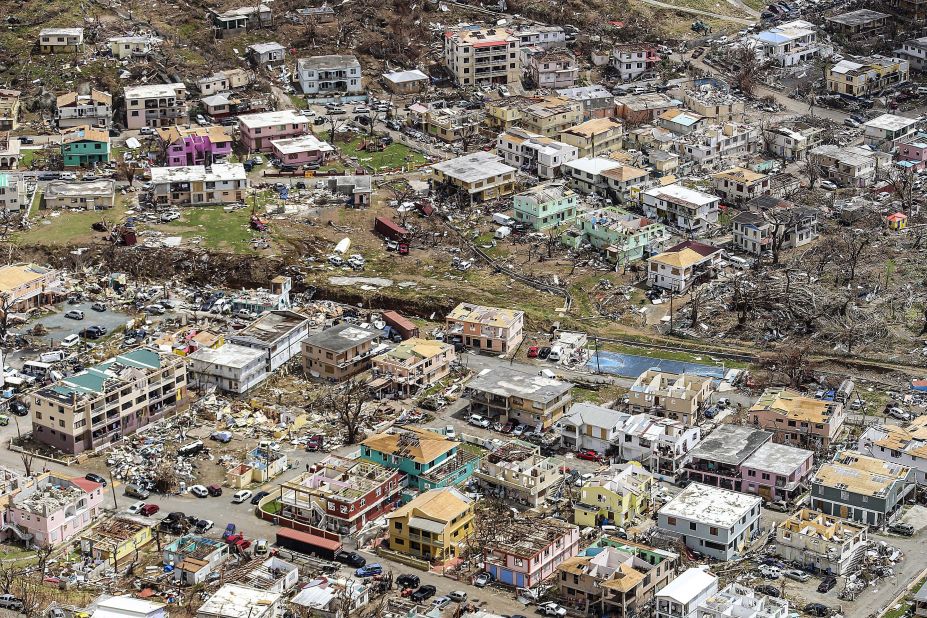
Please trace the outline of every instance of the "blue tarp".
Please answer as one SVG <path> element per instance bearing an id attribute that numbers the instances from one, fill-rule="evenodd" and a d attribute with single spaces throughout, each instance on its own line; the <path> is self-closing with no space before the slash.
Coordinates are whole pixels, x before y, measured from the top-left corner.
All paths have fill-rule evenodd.
<path id="1" fill-rule="evenodd" d="M 635 378 L 648 369 L 654 368 L 673 373 L 686 373 L 719 379 L 724 378 L 726 371 L 722 366 L 704 365 L 696 363 L 662 359 L 603 351 L 599 351 L 597 354 L 593 354 L 586 364 L 588 368 L 606 373 L 627 377 Z"/>

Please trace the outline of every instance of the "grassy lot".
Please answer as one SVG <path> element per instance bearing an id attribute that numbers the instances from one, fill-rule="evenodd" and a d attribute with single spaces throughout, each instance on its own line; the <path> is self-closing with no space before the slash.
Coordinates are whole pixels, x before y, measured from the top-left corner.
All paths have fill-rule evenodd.
<path id="1" fill-rule="evenodd" d="M 293 106 L 298 110 L 308 109 L 308 104 L 305 98 L 298 95 L 289 95 L 289 98 Z"/>
<path id="2" fill-rule="evenodd" d="M 886 613 L 883 618 L 900 618 L 905 615 L 912 605 L 912 597 L 915 592 L 919 590 L 927 580 L 927 578 L 922 579 L 911 588 L 911 594 L 904 598 L 897 608 L 893 608 Z"/>
<path id="3" fill-rule="evenodd" d="M 369 153 L 360 149 L 364 142 L 365 137 L 359 136 L 349 142 L 336 144 L 345 157 L 356 157 L 360 164 L 375 170 L 383 168 L 397 168 L 409 163 L 420 164 L 425 161 L 424 157 L 418 152 L 413 151 L 403 144 L 395 143 L 388 146 L 381 151 Z"/>
<path id="4" fill-rule="evenodd" d="M 20 169 L 29 169 L 32 162 L 35 158 L 38 151 L 38 149 L 22 149 L 20 158 L 19 163 Z"/>
<path id="5" fill-rule="evenodd" d="M 32 227 L 28 230 L 16 234 L 15 241 L 20 244 L 47 245 L 57 245 L 80 244 L 88 242 L 94 237 L 102 237 L 101 233 L 95 232 L 90 228 L 93 223 L 104 220 L 111 224 L 123 220 L 127 207 L 120 202 L 112 210 L 101 210 L 78 212 L 70 212 L 66 211 L 58 213 L 38 210 L 38 195 L 34 201 L 31 215 Z"/>
<path id="6" fill-rule="evenodd" d="M 221 207 L 194 207 L 182 210 L 182 218 L 165 225 L 154 226 L 163 232 L 181 235 L 185 237 L 198 236 L 203 238 L 202 246 L 208 249 L 244 253 L 251 252 L 250 241 L 260 234 L 251 230 L 249 224 L 251 210 L 247 208 L 227 212 Z"/>

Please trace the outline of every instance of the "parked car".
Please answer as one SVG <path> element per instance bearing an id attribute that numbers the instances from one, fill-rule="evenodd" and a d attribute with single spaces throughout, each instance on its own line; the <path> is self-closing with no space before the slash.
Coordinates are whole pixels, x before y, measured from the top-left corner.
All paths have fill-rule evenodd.
<path id="1" fill-rule="evenodd" d="M 105 487 L 107 486 L 107 482 L 105 478 L 97 474 L 93 473 L 89 473 L 85 475 L 85 479 L 93 482 L 98 483 Z"/>
<path id="2" fill-rule="evenodd" d="M 467 593 L 464 591 L 456 590 L 449 593 L 448 597 L 454 602 L 462 603 L 467 601 Z"/>
<path id="3" fill-rule="evenodd" d="M 70 310 L 65 313 L 65 317 L 69 319 L 80 320 L 84 320 L 84 315 L 83 311 L 77 310 Z"/>
<path id="4" fill-rule="evenodd" d="M 150 495 L 149 491 L 138 485 L 133 483 L 125 484 L 124 494 L 131 497 L 143 500 L 147 499 Z"/>
<path id="5" fill-rule="evenodd" d="M 252 496 L 252 492 L 249 490 L 240 490 L 233 495 L 232 502 L 236 504 L 242 503 L 249 499 Z"/>
<path id="6" fill-rule="evenodd" d="M 306 447 L 306 452 L 313 452 L 318 451 L 322 449 L 324 445 L 324 437 L 320 434 L 315 434 L 307 438 Z"/>
<path id="7" fill-rule="evenodd" d="M 155 304 L 144 307 L 144 312 L 155 315 L 163 315 L 165 312 L 164 308 L 161 305 Z"/>
<path id="8" fill-rule="evenodd" d="M 763 577 L 769 579 L 778 579 L 782 573 L 778 567 L 769 565 L 761 565 L 758 570 Z"/>
<path id="9" fill-rule="evenodd" d="M 205 486 L 197 484 L 198 485 L 192 485 L 189 489 L 190 493 L 199 498 L 205 498 L 209 496 L 209 492 Z"/>
<path id="10" fill-rule="evenodd" d="M 0 597 L 0 608 L 9 609 L 19 611 L 23 610 L 25 606 L 23 601 L 11 594 L 2 594 Z"/>
<path id="11" fill-rule="evenodd" d="M 222 495 L 223 491 L 221 486 L 217 484 L 212 484 L 206 487 L 208 491 L 210 496 L 217 497 Z"/>
<path id="12" fill-rule="evenodd" d="M 808 603 L 804 608 L 804 612 L 811 615 L 819 618 L 823 618 L 829 614 L 829 608 L 821 603 Z"/>
<path id="13" fill-rule="evenodd" d="M 334 560 L 336 561 L 356 568 L 364 566 L 367 560 L 355 552 L 339 551 L 334 556 Z"/>
<path id="14" fill-rule="evenodd" d="M 897 522 L 892 524 L 888 527 L 888 531 L 897 534 L 905 536 L 912 536 L 915 532 L 914 527 L 910 524 L 902 522 Z"/>
<path id="15" fill-rule="evenodd" d="M 62 347 L 67 348 L 73 347 L 80 343 L 80 336 L 77 334 L 72 334 L 67 336 L 62 340 L 61 345 Z"/>
<path id="16" fill-rule="evenodd" d="M 483 428 L 488 428 L 491 423 L 488 419 L 479 415 L 473 415 L 469 416 L 468 421 L 469 424 Z"/>
<path id="17" fill-rule="evenodd" d="M 595 450 L 591 449 L 582 449 L 576 453 L 576 458 L 581 460 L 598 462 L 601 458 Z"/>
<path id="18" fill-rule="evenodd" d="M 98 312 L 105 312 L 107 308 L 105 304 L 98 302 L 96 302 L 91 305 L 91 309 Z"/>
<path id="19" fill-rule="evenodd" d="M 538 613 L 545 616 L 550 616 L 561 617 L 566 616 L 567 612 L 566 609 L 553 602 L 548 602 L 538 606 Z"/>
<path id="20" fill-rule="evenodd" d="M 213 528 L 215 523 L 211 520 L 203 520 L 199 520 L 196 525 L 196 528 L 199 533 L 204 533 Z"/>
<path id="21" fill-rule="evenodd" d="M 833 191 L 838 188 L 836 184 L 831 181 L 827 180 L 820 181 L 820 185 L 823 189 Z"/>
<path id="22" fill-rule="evenodd" d="M 355 569 L 355 576 L 364 578 L 382 574 L 383 570 L 381 565 L 378 563 L 371 564 Z"/>
<path id="23" fill-rule="evenodd" d="M 149 517 L 157 513 L 161 509 L 157 504 L 147 503 L 140 509 L 139 513 L 144 516 Z"/>
<path id="24" fill-rule="evenodd" d="M 788 569 L 783 571 L 783 575 L 791 579 L 801 582 L 805 582 L 810 579 L 810 575 L 807 573 L 799 569 Z"/>
<path id="25" fill-rule="evenodd" d="M 421 602 L 426 600 L 436 594 L 436 587 L 432 585 L 423 585 L 416 590 L 411 596 L 411 600 L 414 602 Z"/>
<path id="26" fill-rule="evenodd" d="M 539 346 L 530 346 L 528 349 L 527 353 L 527 357 L 530 358 L 535 358 L 538 356 L 539 350 Z"/>
<path id="27" fill-rule="evenodd" d="M 836 586 L 837 581 L 836 577 L 830 576 L 826 576 L 822 581 L 817 588 L 818 593 L 827 593 Z"/>
<path id="28" fill-rule="evenodd" d="M 420 579 L 417 575 L 409 574 L 403 574 L 396 578 L 397 585 L 401 588 L 418 588 L 420 584 Z"/>
<path id="29" fill-rule="evenodd" d="M 103 328 L 98 326 L 91 326 L 83 330 L 82 334 L 84 338 L 89 339 L 98 339 L 104 336 L 105 332 Z"/>
<path id="30" fill-rule="evenodd" d="M 788 503 L 783 500 L 778 501 L 770 502 L 765 505 L 768 510 L 780 512 L 789 512 L 790 510 Z"/>
<path id="31" fill-rule="evenodd" d="M 551 352 L 551 348 L 546 346 L 540 348 L 537 358 L 543 360 L 549 357 Z"/>
<path id="32" fill-rule="evenodd" d="M 134 503 L 128 507 L 127 512 L 133 515 L 139 514 L 144 507 L 145 503 L 141 501 Z"/>
<path id="33" fill-rule="evenodd" d="M 442 610 L 452 603 L 451 599 L 447 596 L 443 595 L 432 600 L 432 607 Z"/>
<path id="34" fill-rule="evenodd" d="M 777 598 L 781 596 L 780 590 L 774 586 L 766 584 L 755 587 L 755 590 L 760 593 L 772 597 Z"/>
<path id="35" fill-rule="evenodd" d="M 482 572 L 476 576 L 473 583 L 477 587 L 484 587 L 488 585 L 491 581 L 491 576 L 486 572 Z"/>
<path id="36" fill-rule="evenodd" d="M 263 490 L 259 491 L 252 496 L 250 503 L 253 505 L 257 505 L 260 501 L 260 500 L 269 495 L 269 492 Z"/>

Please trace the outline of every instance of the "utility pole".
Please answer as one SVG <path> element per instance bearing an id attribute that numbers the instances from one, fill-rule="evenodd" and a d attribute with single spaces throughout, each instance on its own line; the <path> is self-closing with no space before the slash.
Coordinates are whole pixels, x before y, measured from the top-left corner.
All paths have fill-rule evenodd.
<path id="1" fill-rule="evenodd" d="M 110 484 L 110 490 L 111 488 L 114 504 L 114 508 L 118 511 L 117 492 L 115 491 L 115 487 L 111 468 L 108 469 Z"/>

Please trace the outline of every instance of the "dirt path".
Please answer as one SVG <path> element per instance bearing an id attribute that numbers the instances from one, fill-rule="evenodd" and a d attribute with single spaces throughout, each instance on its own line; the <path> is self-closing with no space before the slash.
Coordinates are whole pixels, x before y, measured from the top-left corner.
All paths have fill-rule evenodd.
<path id="1" fill-rule="evenodd" d="M 734 17 L 682 6 L 680 6 L 656 0 L 639 0 L 642 2 L 649 5 L 665 9 L 722 20 L 729 21 L 744 25 L 752 25 L 756 23 L 757 19 L 750 19 Z"/>

